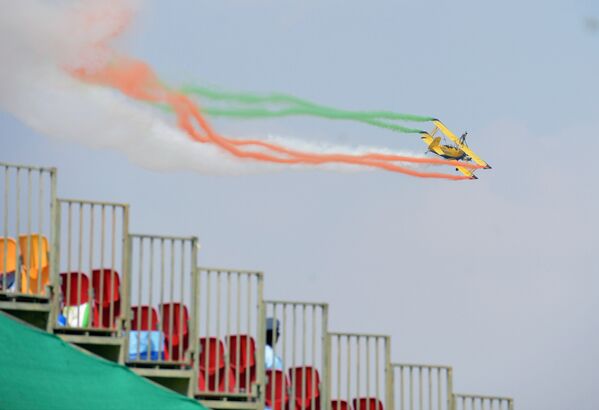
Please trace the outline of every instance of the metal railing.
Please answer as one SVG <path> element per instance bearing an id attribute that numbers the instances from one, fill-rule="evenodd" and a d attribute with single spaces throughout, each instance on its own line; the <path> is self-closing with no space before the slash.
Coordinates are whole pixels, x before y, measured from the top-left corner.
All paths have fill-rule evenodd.
<path id="1" fill-rule="evenodd" d="M 454 410 L 514 410 L 514 402 L 513 398 L 494 396 L 490 396 L 467 394 L 460 394 L 456 393 L 454 396 Z"/>
<path id="2" fill-rule="evenodd" d="M 58 209 L 56 222 L 57 232 L 52 245 L 52 253 L 60 256 L 54 259 L 53 272 L 62 272 L 56 276 L 56 285 L 60 296 L 55 298 L 52 322 L 56 330 L 66 331 L 83 330 L 105 331 L 119 337 L 129 310 L 128 240 L 129 204 L 68 199 L 57 199 Z"/>
<path id="3" fill-rule="evenodd" d="M 265 301 L 266 326 L 265 355 L 266 379 L 265 400 L 267 405 L 274 409 L 278 399 L 282 408 L 287 401 L 289 409 L 305 410 L 326 409 L 328 401 L 329 355 L 327 340 L 328 324 L 328 304 L 318 303 L 283 301 Z"/>
<path id="4" fill-rule="evenodd" d="M 394 373 L 395 403 L 398 410 L 453 410 L 453 373 L 452 368 L 448 366 L 417 364 L 405 364 L 393 364 Z"/>
<path id="5" fill-rule="evenodd" d="M 0 294 L 8 295 L 33 295 L 48 298 L 47 286 L 51 284 L 51 266 L 55 255 L 49 251 L 49 242 L 53 237 L 53 222 L 55 217 L 56 187 L 56 168 L 48 168 L 0 163 L 1 170 L 0 181 L 3 187 L 4 195 L 0 205 L 0 212 L 2 224 L 0 231 Z"/>
<path id="6" fill-rule="evenodd" d="M 197 351 L 198 380 L 194 382 L 195 396 L 214 404 L 222 398 L 233 398 L 237 400 L 256 401 L 264 383 L 264 351 L 260 347 L 264 346 L 265 334 L 264 328 L 263 273 L 254 271 L 199 267 L 196 271 L 198 287 L 195 310 L 192 315 L 198 328 Z"/>
<path id="7" fill-rule="evenodd" d="M 355 410 L 394 410 L 393 393 L 393 370 L 391 364 L 391 344 L 390 336 L 350 333 L 329 333 L 330 369 L 329 395 L 331 399 L 331 408 L 336 409 L 351 408 Z"/>
<path id="8" fill-rule="evenodd" d="M 197 246 L 198 242 L 196 237 L 181 237 L 129 234 L 129 266 L 131 289 L 131 310 L 127 328 L 128 344 L 129 348 L 126 360 L 129 365 L 170 365 L 183 363 L 191 367 L 194 351 L 190 342 L 197 338 L 195 322 L 189 315 L 195 303 L 197 285 L 194 271 L 197 264 Z"/>

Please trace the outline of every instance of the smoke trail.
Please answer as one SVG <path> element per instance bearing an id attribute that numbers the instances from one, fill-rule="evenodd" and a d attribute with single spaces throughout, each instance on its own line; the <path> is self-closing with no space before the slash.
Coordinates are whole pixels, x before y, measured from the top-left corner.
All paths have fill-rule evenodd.
<path id="1" fill-rule="evenodd" d="M 226 92 L 198 86 L 184 86 L 181 91 L 189 95 L 193 95 L 209 100 L 255 106 L 251 108 L 241 107 L 217 108 L 206 106 L 202 110 L 209 115 L 245 118 L 254 118 L 296 116 L 313 116 L 337 120 L 350 120 L 403 133 L 422 133 L 420 129 L 408 127 L 391 122 L 399 120 L 415 122 L 424 122 L 433 121 L 433 117 L 423 116 L 385 111 L 355 111 L 338 109 L 317 104 L 290 95 L 280 94 L 259 95 L 255 94 Z M 268 105 L 278 105 L 277 109 L 270 109 Z"/>
<path id="2" fill-rule="evenodd" d="M 125 153 L 133 162 L 154 169 L 191 169 L 207 173 L 243 173 L 281 170 L 281 164 L 295 168 L 322 164 L 327 169 L 347 169 L 348 165 L 385 169 L 419 176 L 464 179 L 453 175 L 420 172 L 402 167 L 403 161 L 441 164 L 431 160 L 398 155 L 383 149 L 361 149 L 343 154 L 301 152 L 283 147 L 277 143 L 260 140 L 236 140 L 220 136 L 209 127 L 194 104 L 185 96 L 172 92 L 160 84 L 149 68 L 143 64 L 132 64 L 136 69 L 128 73 L 127 64 L 133 60 L 116 58 L 108 43 L 125 28 L 135 11 L 135 3 L 123 0 L 86 0 L 75 3 L 67 1 L 49 3 L 35 0 L 24 0 L 6 4 L 0 17 L 0 55 L 4 56 L 0 69 L 0 107 L 41 133 L 59 138 L 77 141 L 96 147 L 115 149 Z M 170 120 L 143 105 L 136 104 L 132 99 L 168 103 L 177 114 L 177 127 L 170 126 Z M 123 92 L 129 99 L 106 88 L 87 85 L 79 80 L 87 76 L 106 74 L 111 68 L 118 74 L 104 83 Z M 131 74 L 121 85 L 113 80 Z M 202 143 L 191 141 L 190 136 Z"/>
<path id="3" fill-rule="evenodd" d="M 201 114 L 199 109 L 186 95 L 167 89 L 159 80 L 148 65 L 142 62 L 123 57 L 115 58 L 112 63 L 96 71 L 82 69 L 73 71 L 73 75 L 85 81 L 117 88 L 129 97 L 146 102 L 168 104 L 176 114 L 179 126 L 195 140 L 201 143 L 212 143 L 239 158 L 250 159 L 281 164 L 310 164 L 317 165 L 329 163 L 339 163 L 372 167 L 424 178 L 441 178 L 455 180 L 471 179 L 467 177 L 438 173 L 417 171 L 391 162 L 395 161 L 440 164 L 439 160 L 396 156 L 390 159 L 373 154 L 352 155 L 315 153 L 298 151 L 260 140 L 237 140 L 224 137 L 216 133 Z M 243 150 L 238 147 L 249 145 L 263 148 L 267 151 Z M 461 163 L 454 161 L 440 162 L 458 167 Z M 468 167 L 478 168 L 477 164 L 467 164 Z M 195 127 L 196 123 L 200 130 Z"/>

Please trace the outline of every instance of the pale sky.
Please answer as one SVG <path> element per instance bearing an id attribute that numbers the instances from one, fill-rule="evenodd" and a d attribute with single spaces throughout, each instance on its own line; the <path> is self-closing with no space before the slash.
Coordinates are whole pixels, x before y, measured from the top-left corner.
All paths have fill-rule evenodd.
<path id="1" fill-rule="evenodd" d="M 427 1 L 282 0 L 146 1 L 122 47 L 147 61 L 172 85 L 192 83 L 259 92 L 284 92 L 335 106 L 352 109 L 384 109 L 438 117 L 457 133 L 468 130 L 470 146 L 494 167 L 478 172 L 479 181 L 452 182 L 425 180 L 385 172 L 335 173 L 322 171 L 282 172 L 278 174 L 216 177 L 184 172 L 156 173 L 131 164 L 123 154 L 58 141 L 32 131 L 8 114 L 0 111 L 0 161 L 58 166 L 60 196 L 131 202 L 131 231 L 200 236 L 202 265 L 264 270 L 267 298 L 330 302 L 332 330 L 392 334 L 394 362 L 442 363 L 454 366 L 456 392 L 514 396 L 517 408 L 596 410 L 599 406 L 597 367 L 599 363 L 599 227 L 596 158 L 599 147 L 599 32 L 589 28 L 588 19 L 599 19 L 599 4 L 592 1 Z M 422 153 L 425 148 L 416 136 L 377 131 L 358 125 L 299 118 L 257 122 L 230 120 L 214 121 L 218 128 L 232 135 L 279 133 L 324 142 L 386 146 Z"/>

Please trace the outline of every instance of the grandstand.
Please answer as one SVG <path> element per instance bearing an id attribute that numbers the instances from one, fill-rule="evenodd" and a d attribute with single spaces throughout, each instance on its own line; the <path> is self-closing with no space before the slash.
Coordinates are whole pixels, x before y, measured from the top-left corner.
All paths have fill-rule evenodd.
<path id="1" fill-rule="evenodd" d="M 460 394 L 453 391 L 453 369 L 448 366 L 396 363 L 392 354 L 392 339 L 386 335 L 334 332 L 328 321 L 328 304 L 299 301 L 265 300 L 263 293 L 264 273 L 256 271 L 202 267 L 197 264 L 198 238 L 132 233 L 129 229 L 129 204 L 61 198 L 57 196 L 57 169 L 0 163 L 4 195 L 0 210 L 0 310 L 57 337 L 81 350 L 128 368 L 132 377 L 142 377 L 213 409 L 332 410 L 514 410 L 514 399 L 484 395 Z M 3 388 L 18 392 L 21 387 L 17 378 L 4 377 Z M 11 346 L 1 346 L 4 352 L 11 352 Z"/>

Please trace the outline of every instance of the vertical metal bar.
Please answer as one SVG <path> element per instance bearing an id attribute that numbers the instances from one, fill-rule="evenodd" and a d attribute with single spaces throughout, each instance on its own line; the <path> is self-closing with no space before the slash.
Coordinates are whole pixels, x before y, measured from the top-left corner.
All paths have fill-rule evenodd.
<path id="1" fill-rule="evenodd" d="M 420 366 L 418 367 L 418 371 L 419 383 L 418 381 L 419 387 L 419 410 L 423 410 L 423 368 L 424 367 Z"/>
<path id="2" fill-rule="evenodd" d="M 100 294 L 95 297 L 99 296 L 102 301 L 103 297 L 103 280 L 105 265 L 105 257 L 106 251 L 105 247 L 106 235 L 106 205 L 102 204 L 100 207 L 100 239 L 99 237 L 100 245 L 100 262 L 98 268 L 99 275 L 100 279 Z M 97 324 L 98 327 L 102 327 L 103 321 L 103 302 L 100 302 L 99 312 L 100 323 Z M 93 266 L 89 266 L 89 271 L 92 276 L 92 284 L 93 282 Z M 90 205 L 90 213 L 93 214 L 94 212 L 93 206 Z M 89 303 L 96 304 L 91 298 Z"/>
<path id="3" fill-rule="evenodd" d="M 228 270 L 227 275 L 227 287 L 226 306 L 227 310 L 226 317 L 226 335 L 230 334 L 231 316 L 231 310 L 232 310 L 231 306 L 232 302 L 231 295 L 231 276 L 232 272 Z M 225 351 L 225 371 L 228 372 L 230 365 L 229 355 Z M 230 385 L 229 377 L 225 376 L 225 391 L 229 392 Z M 219 336 L 218 344 L 220 347 L 221 340 Z"/>
<path id="4" fill-rule="evenodd" d="M 190 246 L 190 262 L 191 286 L 192 290 L 191 295 L 192 310 L 191 315 L 191 329 L 190 329 L 192 341 L 190 345 L 192 346 L 191 358 L 193 363 L 192 368 L 192 372 L 193 376 L 192 381 L 193 387 L 192 391 L 196 390 L 198 385 L 199 371 L 199 301 L 200 289 L 199 276 L 199 271 L 197 266 L 197 262 L 199 245 L 197 237 L 193 237 Z"/>
<path id="5" fill-rule="evenodd" d="M 4 166 L 5 182 L 4 202 L 3 223 L 3 246 L 2 285 L 2 291 L 7 293 L 7 278 L 8 268 L 7 264 L 8 252 L 8 216 L 9 200 L 8 202 L 9 194 L 9 170 L 8 166 Z M 15 279 L 19 272 L 17 268 L 19 263 L 16 263 L 15 270 Z M 16 258 L 18 259 L 18 254 L 15 254 Z"/>
<path id="6" fill-rule="evenodd" d="M 270 370 L 270 380 L 267 382 L 272 384 L 270 389 L 271 395 L 270 401 L 273 408 L 275 405 L 275 400 L 277 387 L 276 380 L 276 375 L 275 356 L 276 358 L 275 344 L 272 335 L 272 329 L 271 332 L 271 339 L 266 341 L 266 343 L 270 343 L 269 345 L 271 348 L 272 360 L 269 364 Z M 276 326 L 277 318 L 277 305 L 275 302 L 272 309 L 272 326 Z"/>
<path id="7" fill-rule="evenodd" d="M 385 407 L 389 410 L 394 410 L 393 393 L 393 374 L 391 364 L 391 337 L 389 336 L 384 337 L 385 349 L 385 377 L 386 381 L 385 400 Z"/>
<path id="8" fill-rule="evenodd" d="M 259 349 L 257 349 L 257 369 L 258 389 L 260 390 L 264 388 L 265 384 L 264 359 L 265 322 L 265 309 L 263 297 L 263 273 L 256 273 L 256 280 L 257 300 L 258 308 L 258 316 L 257 325 L 258 343 Z M 263 408 L 265 395 L 260 393 L 259 408 Z"/>
<path id="9" fill-rule="evenodd" d="M 120 327 L 125 326 L 125 332 L 129 330 L 131 323 L 131 291 L 132 287 L 131 280 L 131 271 L 132 267 L 131 260 L 131 250 L 129 231 L 129 205 L 127 204 L 122 209 L 122 228 L 121 237 L 122 245 L 121 266 L 121 270 L 123 281 L 123 288 L 120 294 L 121 306 Z M 124 362 L 125 349 L 122 346 L 120 361 Z"/>
<path id="10" fill-rule="evenodd" d="M 400 365 L 399 369 L 400 373 L 400 410 L 405 410 L 405 403 L 404 384 L 404 367 Z"/>
<path id="11" fill-rule="evenodd" d="M 111 258 L 110 281 L 109 280 L 110 288 L 109 293 L 110 293 L 109 316 L 109 328 L 114 329 L 115 327 L 115 291 L 115 286 L 117 279 L 118 273 L 116 269 L 116 207 L 112 205 L 112 215 L 111 238 Z M 124 249 L 122 253 L 125 253 Z"/>
<path id="12" fill-rule="evenodd" d="M 241 321 L 241 296 L 241 273 L 236 271 L 236 291 L 237 289 L 236 304 L 237 309 L 236 312 L 236 331 L 235 338 L 237 342 L 235 346 L 235 370 L 234 375 L 235 387 L 234 391 L 239 394 L 240 388 L 240 346 L 242 342 L 241 329 L 240 323 Z M 227 337 L 227 352 L 231 353 L 231 346 L 232 336 L 229 334 Z M 246 341 L 246 351 L 247 349 L 247 338 Z"/>
<path id="13" fill-rule="evenodd" d="M 68 245 L 67 254 L 67 275 L 68 280 L 67 285 L 68 288 L 66 296 L 70 303 L 71 292 L 70 279 L 72 269 L 73 258 L 72 251 L 73 253 L 72 244 L 72 240 L 73 234 L 72 229 L 73 221 L 72 223 L 73 215 L 72 203 L 69 202 L 67 208 L 67 217 L 68 221 L 67 223 L 68 227 L 67 232 L 67 247 Z M 68 322 L 66 326 L 69 326 Z M 90 305 L 93 307 L 93 304 Z"/>
<path id="14" fill-rule="evenodd" d="M 89 267 L 88 271 L 92 272 L 93 270 L 93 260 L 94 238 L 94 207 L 90 205 L 90 215 L 89 238 Z M 83 325 L 80 323 L 78 323 L 78 327 L 80 327 Z M 79 314 L 78 317 L 80 316 Z"/>
<path id="15" fill-rule="evenodd" d="M 174 322 L 175 314 L 174 310 L 175 310 L 176 303 L 174 299 L 174 258 L 172 246 L 172 240 L 169 240 L 171 245 L 170 254 L 171 260 L 169 272 L 170 280 L 169 310 L 169 320 L 170 324 L 171 338 L 176 333 L 181 336 L 181 329 L 176 326 Z M 179 347 L 181 346 L 182 340 L 182 336 L 179 339 Z M 177 360 L 181 361 L 181 356 L 179 355 Z M 183 308 L 179 305 L 179 309 Z M 170 346 L 172 351 L 172 344 L 171 346 Z"/>
<path id="16" fill-rule="evenodd" d="M 37 290 L 38 294 L 46 295 L 46 292 L 45 288 L 42 289 L 43 265 L 43 254 L 45 249 L 42 248 L 42 244 L 43 220 L 43 173 L 40 169 L 39 173 L 38 188 L 39 186 L 38 195 L 38 227 L 37 231 L 38 247 L 38 273 Z"/>
<path id="17" fill-rule="evenodd" d="M 179 311 L 179 321 L 181 328 L 181 332 L 183 332 L 183 326 L 184 310 L 186 306 L 185 293 L 184 291 L 185 287 L 185 267 L 184 258 L 185 256 L 184 251 L 185 243 L 182 239 L 180 242 L 180 250 L 181 256 L 180 265 L 180 288 L 179 293 L 182 306 Z M 179 357 L 183 359 L 184 354 L 186 353 L 184 350 L 184 343 L 181 343 Z M 175 256 L 174 254 L 176 250 L 176 244 L 173 240 L 173 261 Z M 173 272 L 173 276 L 176 274 Z M 189 332 L 188 337 L 189 339 Z"/>
<path id="18" fill-rule="evenodd" d="M 291 306 L 291 313 L 292 317 L 291 322 L 292 327 L 291 330 L 292 335 L 291 338 L 291 353 L 292 363 L 291 367 L 296 369 L 297 365 L 297 307 L 294 303 Z M 291 387 L 291 397 L 295 402 L 297 395 L 296 383 L 294 382 Z"/>
<path id="19" fill-rule="evenodd" d="M 220 370 L 220 358 L 218 342 L 220 338 L 221 328 L 221 322 L 222 294 L 221 296 L 222 290 L 221 285 L 223 273 L 220 269 L 217 273 L 217 283 L 216 281 L 217 289 L 216 295 L 217 297 L 217 310 L 216 325 L 216 329 L 214 337 L 217 342 L 215 349 L 217 349 L 215 353 L 216 357 L 216 368 Z M 217 391 L 220 384 L 220 372 L 217 371 L 216 376 L 216 380 L 215 387 Z"/>
<path id="20" fill-rule="evenodd" d="M 358 400 L 357 410 L 362 410 L 362 402 L 361 398 L 362 398 L 360 382 L 361 376 L 360 350 L 362 338 L 359 336 L 355 336 L 356 344 L 356 397 Z"/>
<path id="21" fill-rule="evenodd" d="M 312 366 L 311 373 L 311 397 L 310 408 L 315 410 L 315 396 L 314 394 L 316 386 L 315 385 L 315 369 L 317 368 L 316 357 L 316 311 L 317 307 L 313 304 L 311 308 L 312 314 L 312 322 L 311 337 L 312 341 L 311 348 L 311 353 L 312 357 L 311 362 Z M 324 366 L 324 362 L 320 362 L 320 368 L 322 369 Z"/>
<path id="22" fill-rule="evenodd" d="M 60 228 L 61 224 L 60 217 L 60 210 L 56 195 L 56 168 L 50 169 L 50 178 L 51 182 L 50 189 L 50 211 L 51 215 L 50 228 L 51 247 L 50 258 L 50 277 L 53 288 L 53 294 L 47 332 L 51 330 L 57 322 L 60 299 L 59 269 L 60 241 Z"/>
<path id="23" fill-rule="evenodd" d="M 21 189 L 20 178 L 20 168 L 16 168 L 15 193 L 16 193 L 15 198 L 16 219 L 15 221 L 16 251 L 17 259 L 19 262 L 17 271 L 15 275 L 15 288 L 17 293 L 24 293 L 23 290 L 22 277 L 23 279 L 23 268 L 25 271 L 25 275 L 28 275 L 26 261 L 22 257 L 22 253 L 20 237 L 20 193 Z"/>
<path id="24" fill-rule="evenodd" d="M 366 397 L 370 397 L 371 393 L 370 386 L 370 382 L 371 366 L 370 359 L 371 353 L 370 342 L 371 338 L 367 336 L 366 341 L 365 351 L 366 355 Z M 376 338 L 374 339 L 375 345 L 375 350 L 379 350 L 377 348 L 378 344 Z"/>
<path id="25" fill-rule="evenodd" d="M 342 357 L 341 350 L 341 339 L 340 337 L 336 335 L 335 338 L 337 342 L 337 375 L 336 373 L 337 379 L 337 393 L 336 398 L 337 400 L 341 400 L 341 355 Z"/>
<path id="26" fill-rule="evenodd" d="M 137 301 L 138 299 L 136 314 L 137 327 L 136 331 L 137 345 L 136 360 L 141 360 L 141 353 L 140 351 L 142 326 L 141 318 L 143 306 L 142 299 L 142 287 L 143 265 L 143 250 L 145 241 L 143 237 L 139 237 L 137 241 L 139 245 L 138 274 L 138 294 Z M 149 239 L 150 247 L 149 253 L 150 257 L 150 261 L 149 263 L 151 266 L 151 246 L 153 239 Z M 151 305 L 148 309 L 151 310 Z"/>
<path id="27" fill-rule="evenodd" d="M 302 404 L 305 399 L 306 395 L 306 352 L 306 312 L 307 306 L 302 304 L 302 313 L 301 311 L 302 319 L 302 361 L 301 384 L 301 396 Z"/>
<path id="28" fill-rule="evenodd" d="M 210 310 L 211 305 L 210 301 L 212 292 L 211 285 L 211 281 L 212 271 L 206 269 L 206 280 L 207 284 L 206 289 L 206 331 L 204 339 L 205 341 L 205 351 L 200 352 L 203 356 L 205 361 L 208 359 L 209 355 L 210 347 L 208 341 L 211 333 L 210 330 L 210 320 L 212 316 Z M 208 381 L 208 367 L 206 366 L 204 370 L 205 374 L 205 380 Z M 209 390 L 207 385 L 205 390 Z"/>
<path id="29" fill-rule="evenodd" d="M 351 346 L 351 337 L 352 336 L 348 335 L 346 336 L 347 348 L 347 389 L 346 393 L 347 397 L 347 402 L 349 406 L 351 402 Z"/>
<path id="30" fill-rule="evenodd" d="M 447 403 L 448 409 L 453 410 L 455 405 L 453 389 L 453 371 L 451 367 L 447 369 Z"/>
<path id="31" fill-rule="evenodd" d="M 323 348 L 322 353 L 322 375 L 321 382 L 323 387 L 320 399 L 321 401 L 321 409 L 326 410 L 330 410 L 331 402 L 331 346 L 329 342 L 328 331 L 328 304 L 322 305 L 321 328 L 321 341 Z"/>
<path id="32" fill-rule="evenodd" d="M 32 233 L 31 229 L 32 205 L 32 192 L 31 169 L 28 169 L 27 176 L 27 238 L 26 265 L 28 269 L 26 279 L 27 286 L 27 290 L 25 293 L 31 294 L 34 293 L 31 284 L 31 276 L 34 269 L 37 269 L 33 265 L 34 259 L 32 253 Z M 37 268 L 38 273 L 39 275 L 39 268 Z"/>
<path id="33" fill-rule="evenodd" d="M 83 204 L 79 203 L 79 221 L 78 244 L 78 272 L 83 272 Z M 77 305 L 80 306 L 81 302 L 80 296 L 78 293 Z M 79 327 L 79 320 L 77 320 L 77 327 Z M 93 304 L 93 300 L 91 303 Z M 92 281 L 93 284 L 93 278 Z"/>
<path id="34" fill-rule="evenodd" d="M 251 334 L 251 314 L 252 310 L 251 299 L 251 279 L 252 279 L 250 274 L 245 274 L 247 291 L 246 309 L 247 313 L 246 324 L 247 336 L 246 343 L 249 345 L 246 345 L 246 364 L 250 362 L 250 350 L 249 346 Z M 246 392 L 248 395 L 251 390 L 250 381 L 251 369 L 247 368 L 245 372 L 245 380 Z M 257 347 L 260 349 L 263 347 L 259 346 Z"/>

